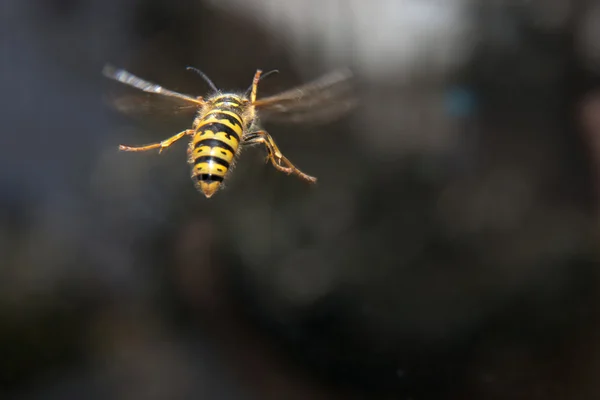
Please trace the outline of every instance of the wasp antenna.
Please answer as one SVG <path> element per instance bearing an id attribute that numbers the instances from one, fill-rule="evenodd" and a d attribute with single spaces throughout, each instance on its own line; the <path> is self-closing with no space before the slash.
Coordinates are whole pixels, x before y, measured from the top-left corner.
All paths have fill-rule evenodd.
<path id="1" fill-rule="evenodd" d="M 207 75 L 200 70 L 194 67 L 190 66 L 189 66 L 185 69 L 193 71 L 200 75 L 211 88 L 216 92 L 218 92 L 218 90 L 214 83 L 213 83 Z"/>
<path id="2" fill-rule="evenodd" d="M 262 75 L 260 79 L 261 80 L 265 78 L 270 75 L 274 74 L 275 73 L 279 73 L 279 70 L 275 69 L 273 70 L 272 70 L 263 74 Z"/>
<path id="3" fill-rule="evenodd" d="M 262 74 L 259 79 L 259 83 L 261 81 L 268 76 L 277 73 L 279 73 L 279 70 L 275 69 L 268 72 Z M 247 90 L 245 94 L 249 94 L 252 89 L 252 83 Z"/>

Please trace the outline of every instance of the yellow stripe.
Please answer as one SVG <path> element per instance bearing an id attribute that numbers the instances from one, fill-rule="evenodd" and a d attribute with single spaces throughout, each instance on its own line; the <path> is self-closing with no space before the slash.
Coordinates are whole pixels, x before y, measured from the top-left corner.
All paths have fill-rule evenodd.
<path id="1" fill-rule="evenodd" d="M 236 94 L 229 93 L 225 93 L 214 97 L 213 100 L 216 100 L 224 98 L 233 98 L 241 102 L 245 99 L 244 98 Z"/>
<path id="2" fill-rule="evenodd" d="M 220 147 L 216 147 L 202 146 L 197 148 L 193 152 L 193 158 L 195 159 L 201 156 L 214 156 L 220 158 L 229 162 L 230 164 L 234 155 L 229 151 Z"/>
<path id="3" fill-rule="evenodd" d="M 193 168 L 193 175 L 195 176 L 201 174 L 208 174 L 221 176 L 223 177 L 227 171 L 227 168 L 219 164 L 214 163 L 210 164 L 204 162 L 196 164 Z"/>
<path id="4" fill-rule="evenodd" d="M 227 105 L 229 107 L 240 107 L 240 105 L 235 103 L 229 102 L 221 102 L 213 104 L 216 107 L 220 107 L 224 105 Z"/>
<path id="5" fill-rule="evenodd" d="M 200 123 L 196 129 L 200 131 L 202 127 L 210 123 L 217 122 L 229 127 L 230 128 L 234 130 L 237 135 L 238 135 L 241 139 L 243 130 L 242 129 L 241 124 L 239 125 L 231 123 L 229 120 L 225 119 L 218 119 L 215 117 L 211 118 L 204 119 L 201 123 Z"/>
<path id="6" fill-rule="evenodd" d="M 210 130 L 201 131 L 203 130 L 198 130 L 194 136 L 192 140 L 194 148 L 197 143 L 202 140 L 206 139 L 215 138 L 220 140 L 230 145 L 233 149 L 237 149 L 238 143 L 236 139 L 232 137 L 229 140 L 225 133 L 221 132 L 213 132 Z"/>

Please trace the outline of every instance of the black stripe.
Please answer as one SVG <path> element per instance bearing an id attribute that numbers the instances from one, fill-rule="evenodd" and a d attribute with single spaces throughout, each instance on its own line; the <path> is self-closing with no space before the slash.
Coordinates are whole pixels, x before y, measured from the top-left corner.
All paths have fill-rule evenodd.
<path id="1" fill-rule="evenodd" d="M 216 134 L 216 133 L 221 132 L 225 133 L 228 139 L 231 139 L 231 137 L 235 137 L 239 143 L 240 138 L 234 130 L 228 126 L 220 123 L 215 122 L 211 122 L 204 125 L 198 126 L 198 131 L 201 131 L 200 136 L 203 135 L 206 130 L 209 130 Z"/>
<path id="2" fill-rule="evenodd" d="M 212 161 L 223 166 L 227 168 L 229 168 L 229 162 L 220 158 L 213 156 L 200 156 L 194 160 L 194 164 L 196 165 L 200 163 L 206 162 L 208 163 Z"/>
<path id="3" fill-rule="evenodd" d="M 222 96 L 224 97 L 219 97 L 214 100 L 216 102 L 214 103 L 227 102 L 234 103 L 240 105 L 242 104 L 241 100 L 239 98 L 231 96 Z"/>
<path id="4" fill-rule="evenodd" d="M 205 121 L 209 118 L 213 116 L 214 116 L 220 119 L 225 119 L 235 126 L 242 128 L 241 123 L 242 119 L 238 114 L 238 119 L 230 115 L 217 110 L 214 111 L 206 115 L 203 119 L 203 121 Z"/>
<path id="5" fill-rule="evenodd" d="M 225 142 L 218 139 L 212 138 L 210 139 L 205 139 L 200 141 L 195 144 L 194 148 L 196 149 L 200 147 L 207 146 L 213 148 L 221 148 L 229 151 L 233 154 L 235 154 L 234 150 L 230 145 Z"/>
<path id="6" fill-rule="evenodd" d="M 213 182 L 216 181 L 221 182 L 225 179 L 222 177 L 217 175 L 207 174 L 200 174 L 195 176 L 196 180 L 199 181 Z"/>

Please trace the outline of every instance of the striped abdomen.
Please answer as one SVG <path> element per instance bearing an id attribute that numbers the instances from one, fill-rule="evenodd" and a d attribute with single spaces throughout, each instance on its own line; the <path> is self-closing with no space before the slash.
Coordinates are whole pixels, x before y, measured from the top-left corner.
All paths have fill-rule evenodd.
<path id="1" fill-rule="evenodd" d="M 243 132 L 243 124 L 242 119 L 235 111 L 223 109 L 215 109 L 203 116 L 197 127 L 190 146 L 190 157 L 189 161 L 192 166 L 192 178 L 196 181 L 199 188 L 207 197 L 211 197 L 218 188 L 224 179 L 235 158 Z"/>

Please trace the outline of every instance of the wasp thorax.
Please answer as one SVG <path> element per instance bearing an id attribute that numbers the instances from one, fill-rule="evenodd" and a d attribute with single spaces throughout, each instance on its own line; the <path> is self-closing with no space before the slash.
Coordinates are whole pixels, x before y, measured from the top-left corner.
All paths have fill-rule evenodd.
<path id="1" fill-rule="evenodd" d="M 231 107 L 235 108 L 243 106 L 243 99 L 239 96 L 231 94 L 226 94 L 222 95 L 216 97 L 212 99 L 213 106 L 218 107 Z"/>

